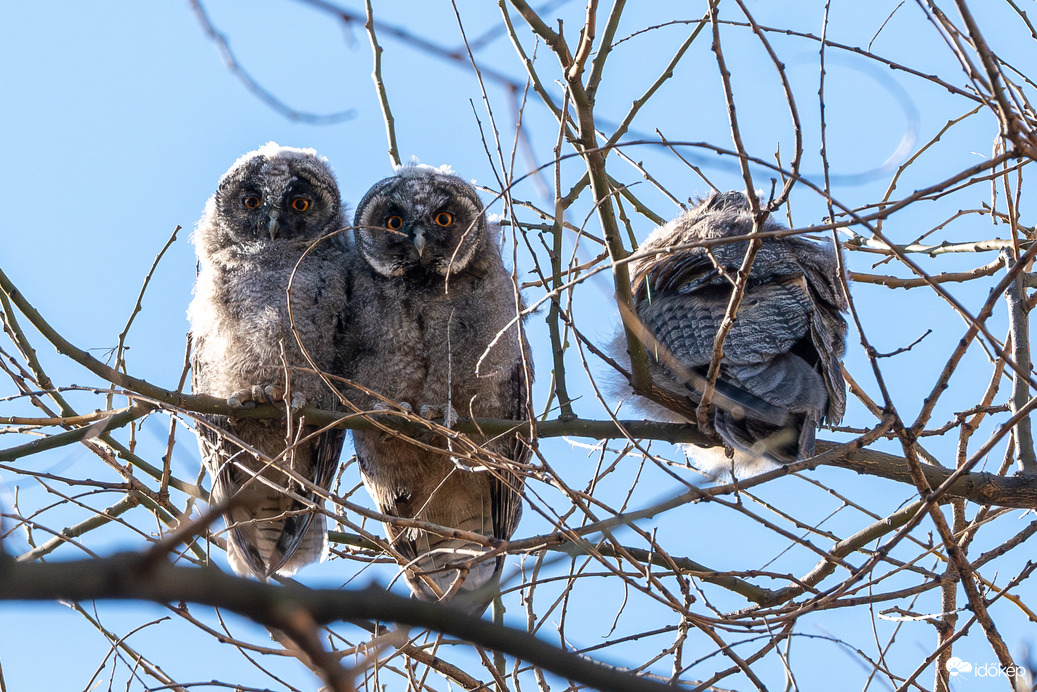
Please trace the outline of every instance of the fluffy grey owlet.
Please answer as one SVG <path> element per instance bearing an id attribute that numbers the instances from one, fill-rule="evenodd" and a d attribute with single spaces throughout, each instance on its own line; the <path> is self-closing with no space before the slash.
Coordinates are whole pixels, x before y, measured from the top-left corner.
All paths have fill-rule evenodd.
<path id="1" fill-rule="evenodd" d="M 356 208 L 352 292 L 355 307 L 348 331 L 356 353 L 348 377 L 359 386 L 345 395 L 364 410 L 406 410 L 426 418 L 455 417 L 525 419 L 530 362 L 517 320 L 520 305 L 500 252 L 495 226 L 487 223 L 479 197 L 471 185 L 442 169 L 412 164 L 374 185 Z M 354 442 L 364 484 L 382 513 L 505 540 L 512 536 L 521 515 L 522 477 L 509 468 L 509 462 L 524 463 L 532 452 L 515 434 L 493 438 L 470 436 L 495 458 L 487 464 L 454 462 L 447 438 L 431 434 L 415 440 L 377 430 L 356 430 Z M 481 612 L 497 593 L 503 556 L 483 557 L 489 548 L 472 541 L 423 529 L 386 524 L 388 539 L 407 562 L 403 573 L 414 595 L 431 601 L 445 596 L 467 611 Z"/>
<path id="2" fill-rule="evenodd" d="M 343 273 L 349 246 L 340 236 L 323 238 L 346 225 L 336 181 L 326 162 L 311 149 L 283 148 L 272 142 L 239 158 L 221 179 L 216 193 L 209 201 L 193 236 L 200 268 L 191 309 L 193 391 L 227 399 L 234 406 L 287 402 L 293 410 L 306 405 L 330 410 L 338 405 L 338 396 L 316 371 L 340 371 L 342 320 L 347 285 Z M 265 579 L 274 574 L 286 576 L 326 555 L 327 541 L 322 492 L 330 486 L 343 442 L 344 430 L 324 431 L 283 418 L 262 420 L 207 415 L 197 426 L 202 459 L 212 482 L 212 504 L 231 500 L 225 515 L 229 563 L 236 573 Z M 320 491 L 289 476 L 286 468 L 316 486 Z"/>
<path id="3" fill-rule="evenodd" d="M 692 453 L 702 467 L 714 475 L 748 476 L 814 454 L 815 432 L 820 422 L 837 423 L 844 413 L 846 394 L 840 363 L 844 353 L 847 325 L 841 313 L 847 306 L 834 247 L 791 236 L 764 239 L 752 266 L 734 324 L 723 343 L 723 358 L 713 399 L 712 425 L 734 455 L 729 458 L 714 447 L 711 453 Z M 724 317 L 748 245 L 747 241 L 700 245 L 704 241 L 747 235 L 754 227 L 749 200 L 742 192 L 714 193 L 674 221 L 656 229 L 639 248 L 640 259 L 631 267 L 635 309 L 643 329 L 654 383 L 697 404 L 712 356 L 714 340 Z M 655 418 L 677 422 L 687 419 L 646 399 L 637 398 L 637 405 Z M 626 359 L 626 342 L 621 336 L 613 343 L 613 354 Z M 761 231 L 777 231 L 783 227 L 768 217 Z"/>

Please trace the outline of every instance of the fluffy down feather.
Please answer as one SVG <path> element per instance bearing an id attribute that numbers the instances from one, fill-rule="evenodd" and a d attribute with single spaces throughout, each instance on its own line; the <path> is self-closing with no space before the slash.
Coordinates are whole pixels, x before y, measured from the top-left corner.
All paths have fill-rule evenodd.
<path id="1" fill-rule="evenodd" d="M 193 236 L 200 268 L 189 313 L 191 319 L 193 391 L 227 399 L 235 405 L 288 401 L 294 410 L 304 405 L 335 409 L 339 398 L 315 370 L 341 370 L 342 317 L 347 308 L 344 270 L 350 247 L 339 237 L 323 237 L 345 226 L 336 181 L 325 160 L 309 149 L 295 149 L 270 143 L 241 157 L 221 179 L 217 192 L 209 201 Z M 313 425 L 289 425 L 287 420 L 257 420 L 207 415 L 197 423 L 202 459 L 212 481 L 212 504 L 229 502 L 226 512 L 229 563 L 236 573 L 265 579 L 276 573 L 288 577 L 305 564 L 322 559 L 328 550 L 322 494 L 332 482 L 343 440 L 343 430 L 320 432 Z"/>
<path id="2" fill-rule="evenodd" d="M 346 373 L 358 386 L 346 395 L 363 410 L 406 410 L 427 418 L 462 417 L 525 418 L 530 364 L 528 348 L 517 324 L 518 301 L 500 253 L 495 227 L 487 224 L 480 199 L 472 186 L 455 176 L 428 166 L 405 166 L 393 176 L 375 184 L 357 207 L 351 291 L 358 306 L 348 327 L 354 357 Z M 456 534 L 456 530 L 498 539 L 510 538 L 521 516 L 523 479 L 513 464 L 522 465 L 532 453 L 528 444 L 514 435 L 492 439 L 470 436 L 486 452 L 457 462 L 449 439 L 429 433 L 415 440 L 374 430 L 356 431 L 353 436 L 365 486 L 383 514 L 445 526 L 441 532 L 386 523 L 387 535 L 404 567 L 404 576 L 414 595 L 429 600 L 451 597 L 454 605 L 480 613 L 498 592 L 503 556 L 487 556 L 487 545 Z"/>

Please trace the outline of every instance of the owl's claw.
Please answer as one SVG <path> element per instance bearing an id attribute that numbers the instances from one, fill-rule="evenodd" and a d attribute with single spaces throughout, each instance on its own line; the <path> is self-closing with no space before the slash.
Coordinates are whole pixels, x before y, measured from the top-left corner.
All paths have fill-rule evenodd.
<path id="1" fill-rule="evenodd" d="M 390 411 L 400 409 L 409 414 L 413 412 L 413 408 L 408 402 L 401 402 L 397 404 L 382 401 L 378 401 L 372 406 L 372 410 L 377 411 Z"/>
<path id="2" fill-rule="evenodd" d="M 260 404 L 284 402 L 285 391 L 277 385 L 270 384 L 268 385 L 256 385 L 234 392 L 227 400 L 229 405 L 236 408 L 248 409 Z M 291 404 L 293 409 L 301 408 L 305 403 L 305 396 L 296 393 L 292 398 Z"/>
<path id="3" fill-rule="evenodd" d="M 413 408 L 408 402 L 401 402 L 397 404 L 383 401 L 377 401 L 372 405 L 372 410 L 377 411 L 386 411 L 403 410 L 405 414 L 410 414 L 413 412 Z M 380 441 L 384 443 L 388 442 L 392 437 L 389 433 L 383 433 L 380 437 Z"/>
<path id="4" fill-rule="evenodd" d="M 419 415 L 426 420 L 434 420 L 442 418 L 444 427 L 451 428 L 461 418 L 449 402 L 442 405 L 423 405 L 419 410 Z"/>
<path id="5" fill-rule="evenodd" d="M 228 404 L 232 407 L 246 409 L 255 407 L 255 401 L 252 399 L 251 390 L 246 389 L 234 392 L 227 400 Z"/>
<path id="6" fill-rule="evenodd" d="M 257 402 L 261 401 L 265 403 L 278 403 L 284 400 L 285 394 L 284 390 L 277 386 L 273 385 L 258 385 L 253 387 L 253 394 Z"/>

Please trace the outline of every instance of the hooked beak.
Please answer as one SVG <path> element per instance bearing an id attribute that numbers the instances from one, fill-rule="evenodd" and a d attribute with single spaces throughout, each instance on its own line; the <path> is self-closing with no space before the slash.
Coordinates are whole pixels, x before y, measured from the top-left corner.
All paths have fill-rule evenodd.
<path id="1" fill-rule="evenodd" d="M 412 243 L 417 252 L 419 259 L 422 257 L 424 248 L 426 244 L 426 241 L 424 237 L 424 229 L 419 227 L 415 232 Z"/>
<path id="2" fill-rule="evenodd" d="M 270 214 L 267 228 L 271 240 L 276 239 L 279 231 L 278 218 L 278 214 L 277 210 L 273 210 Z"/>

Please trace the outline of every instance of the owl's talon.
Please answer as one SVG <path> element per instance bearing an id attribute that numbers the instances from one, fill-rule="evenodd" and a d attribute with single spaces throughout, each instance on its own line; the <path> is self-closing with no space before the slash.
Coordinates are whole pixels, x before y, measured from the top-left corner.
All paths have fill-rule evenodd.
<path id="1" fill-rule="evenodd" d="M 304 393 L 298 392 L 294 392 L 291 397 L 290 408 L 294 411 L 298 411 L 307 405 L 307 399 Z"/>
<path id="2" fill-rule="evenodd" d="M 259 393 L 256 400 L 274 404 L 284 401 L 285 393 L 284 389 L 276 385 L 269 384 L 265 386 L 261 385 L 254 387 L 254 390 L 258 389 Z"/>
<path id="3" fill-rule="evenodd" d="M 434 405 L 423 405 L 419 410 L 419 415 L 426 420 L 432 420 L 443 419 L 443 425 L 448 428 L 452 428 L 454 424 L 458 421 L 460 417 L 450 403 L 438 406 Z"/>
<path id="4" fill-rule="evenodd" d="M 374 411 L 388 411 L 401 410 L 405 413 L 413 413 L 413 408 L 408 402 L 401 402 L 397 404 L 383 401 L 378 401 L 373 404 L 372 409 Z"/>
<path id="5" fill-rule="evenodd" d="M 247 389 L 243 389 L 235 392 L 230 395 L 227 400 L 228 405 L 234 408 L 244 409 L 255 408 L 255 402 L 253 399 L 251 390 Z"/>
<path id="6" fill-rule="evenodd" d="M 284 401 L 284 390 L 276 385 L 253 385 L 247 388 L 233 392 L 227 400 L 229 405 L 236 408 L 249 409 L 262 404 L 275 404 Z M 292 406 L 295 410 L 305 404 L 305 396 L 300 394 L 294 394 L 292 400 Z M 297 401 L 303 402 L 297 405 Z"/>

